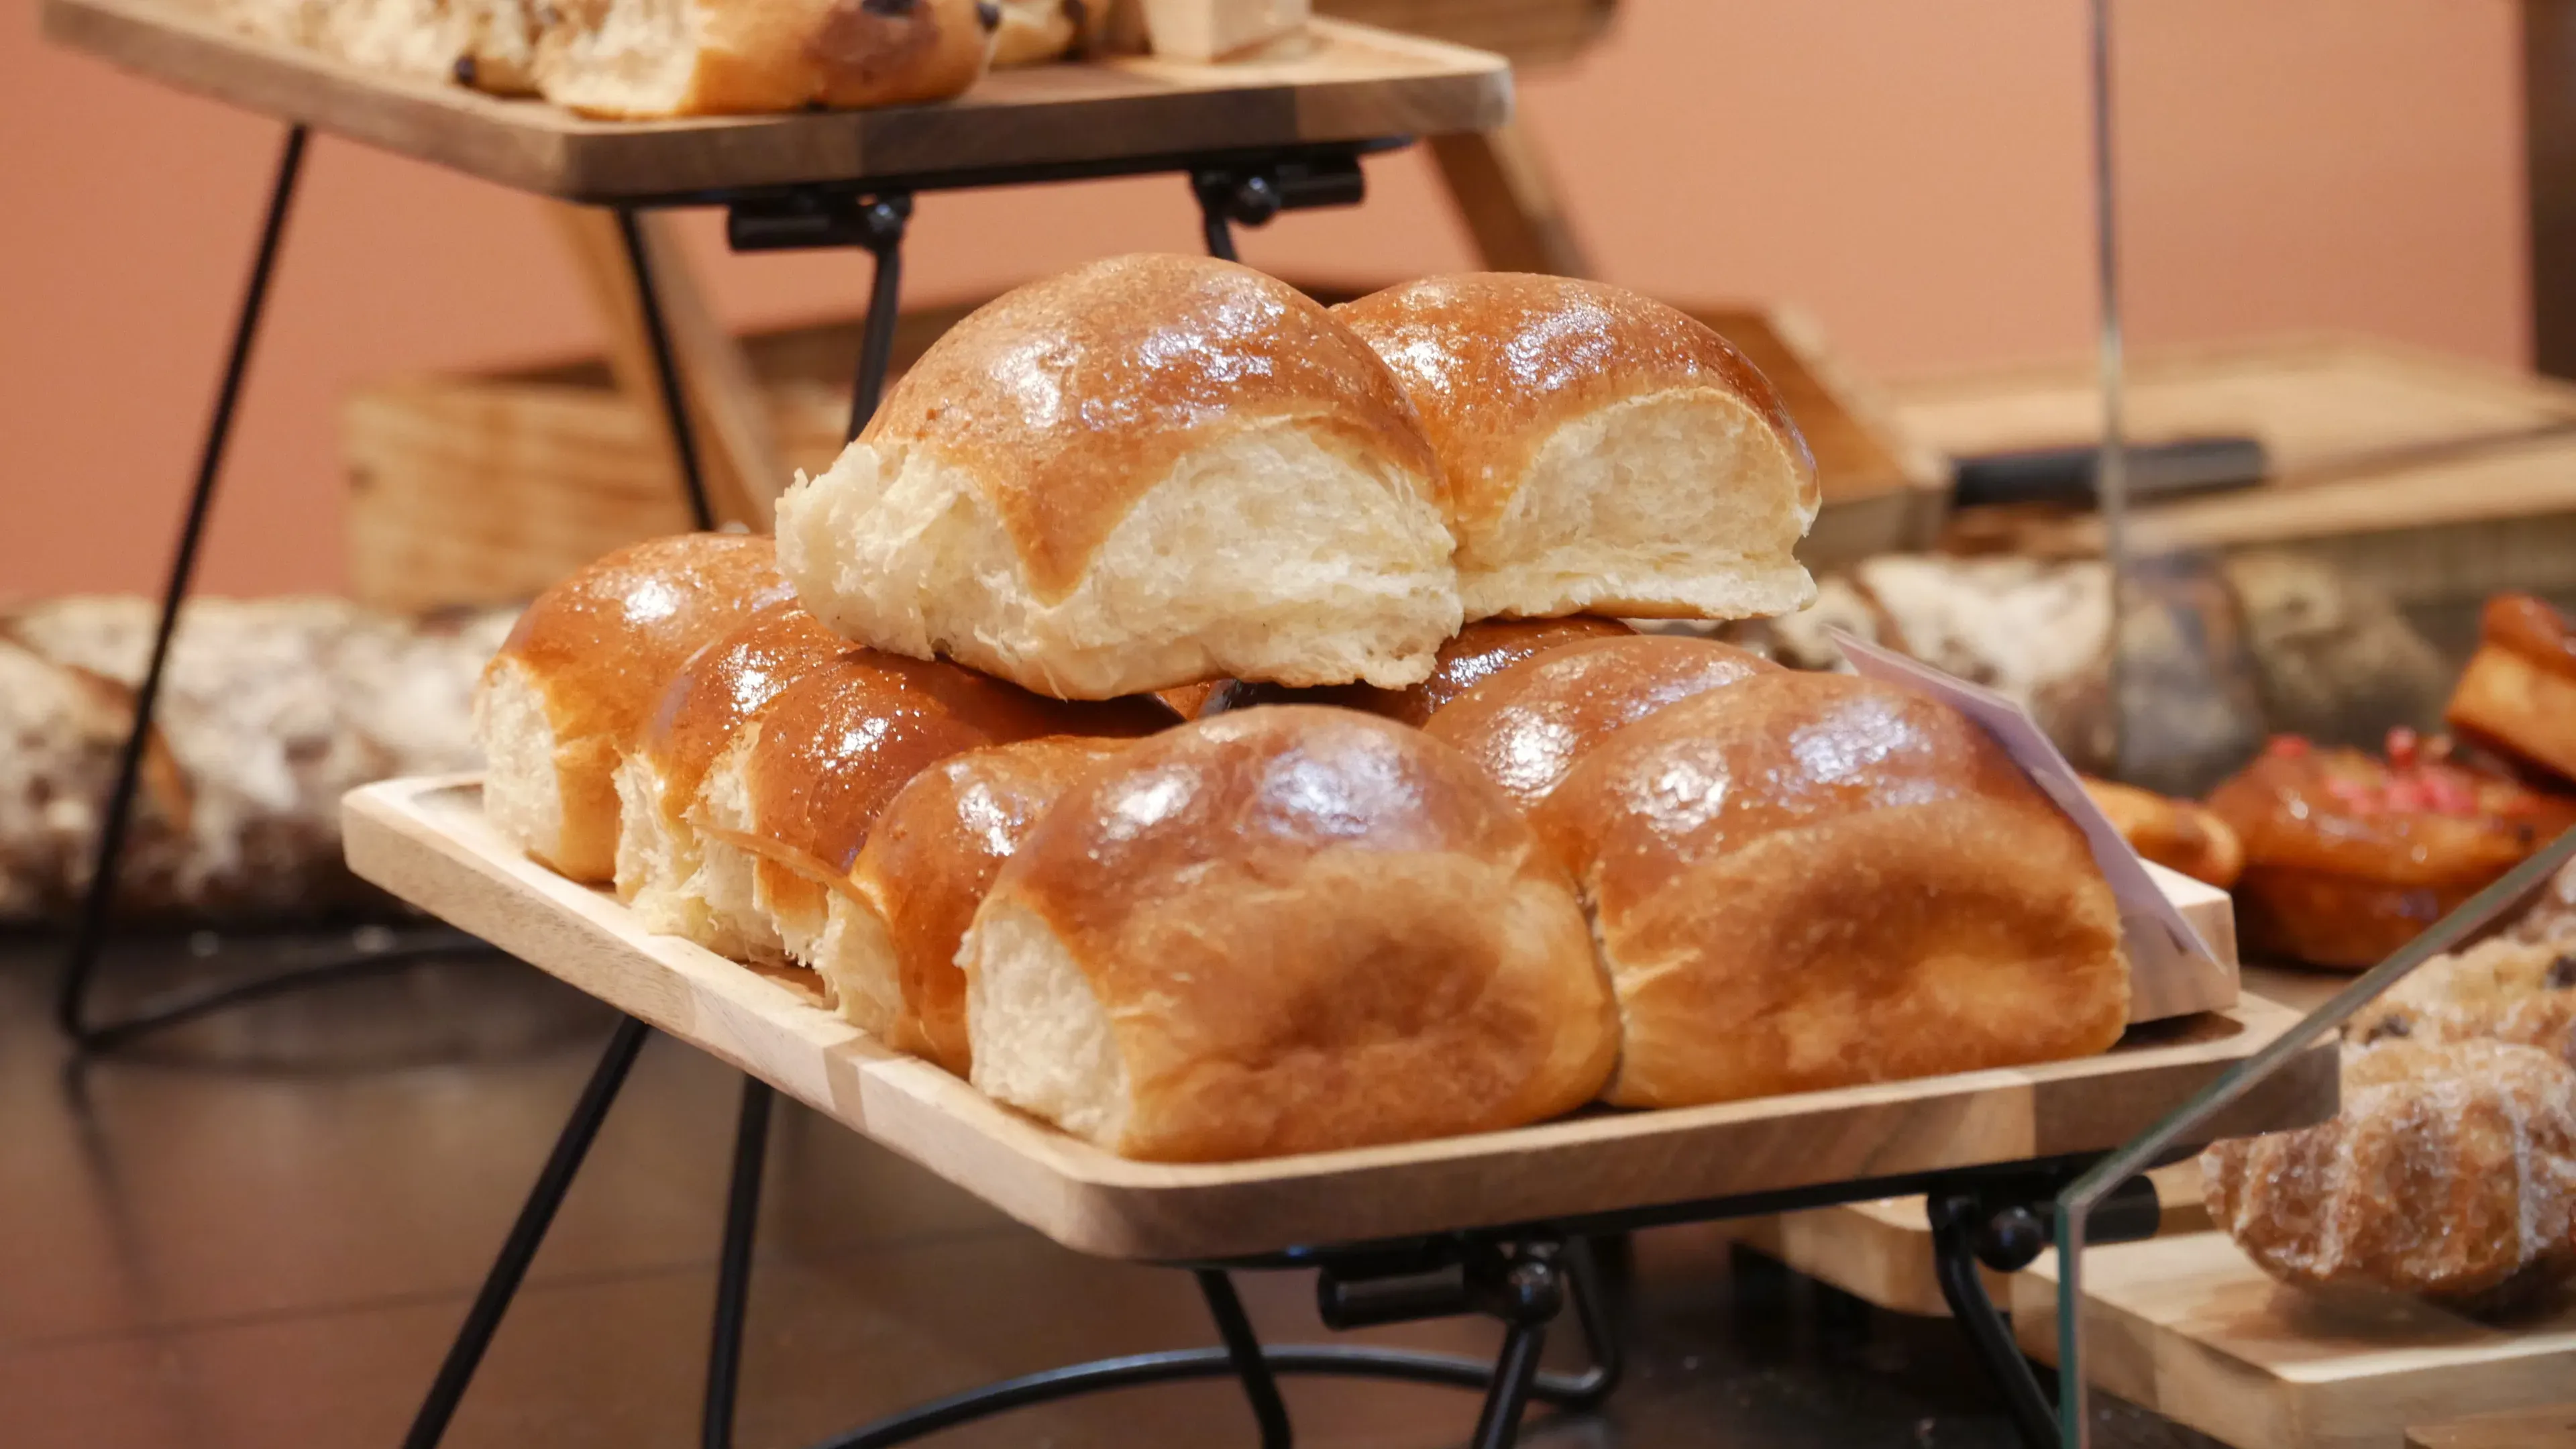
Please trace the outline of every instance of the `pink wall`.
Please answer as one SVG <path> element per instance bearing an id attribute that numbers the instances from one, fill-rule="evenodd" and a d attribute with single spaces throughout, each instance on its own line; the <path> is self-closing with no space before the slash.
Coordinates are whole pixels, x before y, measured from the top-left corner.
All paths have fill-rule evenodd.
<path id="1" fill-rule="evenodd" d="M 2076 351 L 2091 327 L 2084 28 L 2078 0 L 1830 0 L 1631 0 L 1615 38 L 1574 70 L 1525 80 L 1523 110 L 1558 163 L 1569 202 L 1608 277 L 1672 296 L 1790 298 L 1809 308 L 1857 365 L 1889 375 Z M 2524 352 L 2515 10 L 2504 0 L 2158 0 L 2128 6 L 2123 73 L 2131 285 L 2144 336 L 2169 339 L 2289 326 L 2346 325 L 2503 360 Z M 0 436 L 8 446 L 0 594 L 148 585 L 161 569 L 274 154 L 276 127 L 41 47 L 22 8 L 0 48 Z M 215 530 L 205 584 L 228 593 L 330 588 L 342 576 L 334 401 L 363 378 L 566 354 L 593 337 L 569 270 L 532 202 L 447 174 L 325 140 L 316 146 Z M 924 200 L 911 259 L 915 297 L 959 298 L 1109 250 L 1189 247 L 1193 219 L 1177 180 Z M 1469 253 L 1417 156 L 1374 165 L 1370 206 L 1352 213 L 1294 218 L 1246 242 L 1255 263 L 1310 276 L 1387 278 L 1466 265 Z M 725 258 L 705 217 L 695 234 L 722 308 L 747 325 L 857 309 L 867 270 L 855 256 Z"/>

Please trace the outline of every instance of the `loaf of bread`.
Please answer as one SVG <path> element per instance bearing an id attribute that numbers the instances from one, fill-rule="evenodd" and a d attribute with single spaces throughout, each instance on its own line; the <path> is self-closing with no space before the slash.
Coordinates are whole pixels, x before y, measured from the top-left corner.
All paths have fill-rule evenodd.
<path id="1" fill-rule="evenodd" d="M 970 1072 L 972 1052 L 966 1012 L 966 981 L 957 959 L 966 931 L 1001 867 L 1056 801 L 1129 745 L 1125 739 L 1053 735 L 960 753 L 918 774 L 885 805 L 847 877 L 850 889 L 830 896 L 828 927 L 814 964 L 833 985 L 843 1014 L 894 1048 L 927 1057 L 962 1078 Z"/>
<path id="2" fill-rule="evenodd" d="M 2536 793 L 2501 775 L 2466 768 L 2402 731 L 2392 738 L 2386 760 L 2348 749 L 2325 749 L 2286 735 L 2209 796 L 2209 806 L 2241 839 L 2246 863 L 2235 890 L 2239 929 L 2248 948 L 2320 966 L 2359 969 L 2377 963 L 2576 822 L 2576 801 Z"/>
<path id="3" fill-rule="evenodd" d="M 1418 683 L 1396 691 L 1363 684 L 1303 689 L 1233 680 L 1197 688 L 1206 693 L 1171 702 L 1187 716 L 1264 704 L 1316 704 L 1358 709 L 1420 728 L 1435 713 L 1490 676 L 1534 656 L 1577 641 L 1632 636 L 1638 631 L 1621 621 L 1583 616 L 1538 620 L 1487 619 L 1470 623 L 1438 650 L 1432 675 Z"/>
<path id="4" fill-rule="evenodd" d="M 1345 710 L 1289 706 L 1229 711 L 1139 742 L 1057 800 L 998 873 L 963 943 L 974 1083 L 990 1095 L 1123 1156 L 1174 1161 L 1227 1160 L 1385 1143 L 1507 1127 L 1563 1113 L 1595 1096 L 1618 1051 L 1616 1020 L 1572 890 L 1521 815 L 1454 753 L 1395 723 Z"/>
<path id="5" fill-rule="evenodd" d="M 2202 806 L 2114 782 L 2088 778 L 2083 781 L 2087 794 L 2139 856 L 2224 890 L 2234 885 L 2245 863 L 2242 844 L 2224 820 Z"/>
<path id="6" fill-rule="evenodd" d="M 1858 677 L 1768 670 L 1667 706 L 1607 736 L 1535 811 L 1537 829 L 1583 891 L 1625 1029 L 1608 1101 L 1638 1107 L 1682 1106 L 2073 1057 L 2107 1050 L 2125 1029 L 2129 989 L 2117 905 L 2080 832 L 1974 723 L 1930 699 Z"/>
<path id="7" fill-rule="evenodd" d="M 2302 1287 L 2365 1285 L 2423 1297 L 2472 1313 L 2504 1312 L 2534 1299 L 2576 1270 L 2576 1072 L 2543 1051 L 2488 1041 L 2425 1043 L 2396 1040 L 2345 1054 L 2340 1115 L 2312 1128 L 2214 1144 L 2199 1159 L 2210 1218 L 2267 1274 Z"/>
<path id="8" fill-rule="evenodd" d="M 851 870 L 881 810 L 917 773 L 943 758 L 977 747 L 1059 733 L 1141 735 L 1170 722 L 1169 713 L 1148 701 L 1075 704 L 1046 699 L 943 661 L 925 661 L 850 648 L 805 670 L 734 733 L 684 815 L 703 847 L 696 889 L 717 921 L 741 924 L 732 934 L 760 958 L 816 967 L 832 891 L 848 889 Z"/>
<path id="9" fill-rule="evenodd" d="M 1615 286 L 1555 277 L 1493 273 L 1432 278 L 1399 286 L 1335 308 L 1336 314 L 1385 358 L 1419 414 L 1442 463 L 1465 617 L 1544 617 L 1583 612 L 1632 617 L 1737 618 L 1791 613 L 1813 600 L 1815 587 L 1793 553 L 1821 505 L 1817 475 L 1806 445 L 1766 379 L 1720 335 L 1677 310 Z"/>
<path id="10" fill-rule="evenodd" d="M 679 935 L 735 960 L 776 962 L 784 950 L 768 920 L 720 882 L 748 882 L 755 860 L 737 845 L 701 835 L 691 820 L 711 770 L 733 742 L 789 685 L 850 647 L 790 600 L 767 607 L 699 651 L 667 678 L 642 735 L 617 765 L 614 778 L 621 816 L 615 856 L 615 888 L 648 930 Z"/>
<path id="11" fill-rule="evenodd" d="M 2530 594 L 2502 594 L 2489 600 L 2482 615 L 2480 643 L 2459 680 L 2445 712 L 2445 721 L 2462 733 L 2567 780 L 2576 781 L 2576 632 L 2554 607 Z"/>
<path id="12" fill-rule="evenodd" d="M 1422 680 L 1461 619 L 1435 461 L 1407 402 L 1375 354 L 1318 306 L 1282 283 L 1235 264 L 1200 258 L 1133 256 L 1102 261 L 1013 291 L 961 321 L 907 371 L 863 433 L 828 473 L 792 488 L 777 509 L 782 563 L 808 609 L 855 642 L 923 659 L 942 655 L 1054 697 L 1100 699 L 1228 677 L 1305 686 L 1363 681 L 1392 689 Z"/>
<path id="13" fill-rule="evenodd" d="M 582 114 L 618 120 L 903 105 L 951 98 L 969 89 L 983 72 L 1001 14 L 983 0 L 552 0 L 558 19 L 543 31 L 536 46 L 536 79 L 544 98 Z"/>
<path id="14" fill-rule="evenodd" d="M 486 759 L 484 810 L 499 830 L 537 859 L 576 881 L 606 882 L 616 874 L 621 812 L 614 778 L 620 759 L 636 745 L 666 682 L 702 647 L 789 595 L 768 539 L 734 535 L 690 533 L 621 549 L 575 572 L 532 603 L 485 671 L 474 702 L 476 734 Z"/>
<path id="15" fill-rule="evenodd" d="M 1620 729 L 1678 701 L 1780 669 L 1742 650 L 1710 640 L 1651 635 L 1575 642 L 1545 652 L 1487 677 L 1425 722 L 1426 733 L 1457 750 L 1525 810 L 1537 808 L 1589 752 Z"/>

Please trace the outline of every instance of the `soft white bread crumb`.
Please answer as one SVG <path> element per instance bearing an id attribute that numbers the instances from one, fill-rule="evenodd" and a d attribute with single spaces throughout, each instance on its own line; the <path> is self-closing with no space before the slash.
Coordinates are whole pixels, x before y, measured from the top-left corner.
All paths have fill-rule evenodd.
<path id="1" fill-rule="evenodd" d="M 730 959 L 768 965 L 784 964 L 788 958 L 778 931 L 773 927 L 759 883 L 759 856 L 724 837 L 756 837 L 746 765 L 760 732 L 756 721 L 739 731 L 709 770 L 697 798 L 683 813 L 694 838 L 698 864 L 678 890 L 690 899 L 681 910 L 698 925 L 689 938 Z"/>
<path id="2" fill-rule="evenodd" d="M 852 444 L 831 471 L 791 489 L 777 509 L 781 563 L 813 615 L 850 638 L 914 658 L 947 657 L 1057 698 L 1103 699 L 1226 676 L 1301 686 L 1362 681 L 1393 689 L 1427 678 L 1438 648 L 1461 624 L 1449 535 L 1437 510 L 1409 480 L 1326 442 L 1292 418 L 1241 428 L 1184 455 L 1116 525 L 1067 595 L 1041 598 L 974 474 L 921 447 L 884 452 L 864 441 Z"/>
<path id="3" fill-rule="evenodd" d="M 1793 484 L 1799 465 L 1777 432 L 1745 401 L 1713 388 L 1698 387 L 1624 399 L 1573 418 L 1543 442 L 1501 518 L 1460 552 L 1461 589 L 1467 617 L 1552 617 L 1584 611 L 1640 618 L 1749 618 L 1791 613 L 1814 601 L 1815 586 L 1793 551 L 1815 517 L 1815 502 Z"/>
<path id="4" fill-rule="evenodd" d="M 1005 899 L 989 897 L 962 945 L 959 963 L 966 975 L 972 1084 L 994 1099 L 1023 1109 L 1088 1141 L 1113 1144 L 1124 1140 L 1130 1101 L 1125 1068 L 1107 1014 L 1087 976 L 1052 930 L 1035 914 Z"/>
<path id="5" fill-rule="evenodd" d="M 538 860 L 560 869 L 565 856 L 565 808 L 555 761 L 555 733 L 540 690 L 525 665 L 506 657 L 496 660 L 483 677 L 474 696 L 473 717 L 476 740 L 487 760 L 482 799 L 486 817 L 502 835 Z"/>
<path id="6" fill-rule="evenodd" d="M 661 771 L 641 754 L 630 754 L 620 764 L 614 776 L 621 807 L 615 878 L 616 894 L 630 905 L 640 925 L 654 933 L 679 935 L 693 939 L 704 932 L 703 902 L 686 888 L 700 863 L 696 832 L 663 808 L 664 783 Z"/>
<path id="7" fill-rule="evenodd" d="M 828 892 L 825 928 L 800 961 L 818 973 L 835 992 L 842 1016 L 884 1041 L 903 1009 L 896 954 L 881 917 L 873 905 L 842 890 Z"/>

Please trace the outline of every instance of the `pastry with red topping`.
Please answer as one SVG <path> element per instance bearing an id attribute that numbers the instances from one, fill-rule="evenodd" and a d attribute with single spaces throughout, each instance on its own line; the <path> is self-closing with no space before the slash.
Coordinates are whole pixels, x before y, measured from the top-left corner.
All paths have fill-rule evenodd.
<path id="1" fill-rule="evenodd" d="M 2502 594 L 2489 600 L 2482 615 L 2480 645 L 2464 672 L 2445 711 L 2445 721 L 2463 734 L 2563 778 L 2576 780 L 2576 634 L 2565 617 L 2545 601 L 2527 594 Z"/>
<path id="2" fill-rule="evenodd" d="M 2386 760 L 2348 749 L 2321 749 L 2298 737 L 2277 737 L 2250 766 L 2212 792 L 2208 805 L 2242 840 L 2246 865 L 2236 887 L 2239 932 L 2250 949 L 2319 965 L 2357 969 L 2373 965 L 2576 822 L 2576 801 L 2540 793 L 2499 774 L 2471 768 L 2452 758 L 2447 740 L 2421 741 L 2409 730 L 2390 734 Z"/>

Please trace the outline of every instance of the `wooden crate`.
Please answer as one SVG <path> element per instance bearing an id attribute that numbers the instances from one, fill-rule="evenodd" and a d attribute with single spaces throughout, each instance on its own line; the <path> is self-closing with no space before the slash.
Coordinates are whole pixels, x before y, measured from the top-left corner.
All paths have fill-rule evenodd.
<path id="1" fill-rule="evenodd" d="M 2289 546 L 2321 557 L 2408 605 L 2438 605 L 2513 587 L 2554 594 L 2576 589 L 2576 385 L 2361 337 L 2291 337 L 2141 354 L 2130 364 L 2126 408 L 2132 440 L 2154 442 L 2196 435 L 2249 434 L 2262 440 L 2280 476 L 2258 487 L 2139 509 L 2135 534 L 2142 548 L 2228 549 Z M 2099 437 L 2100 394 L 2090 362 L 1920 380 L 1892 389 L 1905 426 L 1950 456 L 2087 442 Z M 2019 519 L 1990 537 L 2023 552 L 2076 556 L 2101 550 L 2099 519 L 2082 515 Z"/>
<path id="2" fill-rule="evenodd" d="M 615 391 L 604 363 L 583 362 L 489 376 L 403 379 L 362 389 L 343 408 L 343 452 L 351 483 L 349 538 L 351 591 L 364 602 L 400 610 L 523 601 L 579 565 L 628 542 L 688 527 L 676 473 L 659 438 L 660 419 Z M 1816 451 L 1827 506 L 1806 554 L 1819 568 L 1877 551 L 1926 546 L 1939 526 L 1947 467 L 1910 437 L 1879 393 L 1835 360 L 1816 326 L 1791 308 L 1693 309 L 1748 354 L 1776 384 Z M 819 472 L 838 454 L 846 422 L 849 379 L 858 351 L 858 324 L 834 323 L 752 336 L 744 347 L 767 396 L 781 455 L 790 467 Z M 907 312 L 898 333 L 894 362 L 904 367 L 970 308 L 954 306 Z M 1357 288 L 1310 287 L 1328 301 L 1357 295 Z"/>

